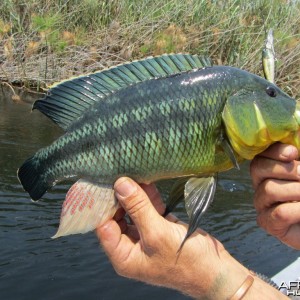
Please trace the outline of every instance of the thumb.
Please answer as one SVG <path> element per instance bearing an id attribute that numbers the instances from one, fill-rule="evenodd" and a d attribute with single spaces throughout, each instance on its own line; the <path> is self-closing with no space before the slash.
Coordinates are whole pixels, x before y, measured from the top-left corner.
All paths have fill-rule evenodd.
<path id="1" fill-rule="evenodd" d="M 156 223 L 161 217 L 155 209 L 145 191 L 135 182 L 131 179 L 127 177 L 124 177 L 117 180 L 114 185 L 115 193 L 122 206 L 128 214 L 136 226 L 141 236 L 142 236 L 156 230 L 153 227 Z"/>

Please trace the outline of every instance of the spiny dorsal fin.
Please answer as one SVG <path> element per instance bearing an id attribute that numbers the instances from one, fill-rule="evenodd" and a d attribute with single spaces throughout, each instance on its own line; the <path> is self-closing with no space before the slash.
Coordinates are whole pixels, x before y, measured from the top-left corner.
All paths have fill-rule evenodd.
<path id="1" fill-rule="evenodd" d="M 117 66 L 98 72 L 73 78 L 69 80 L 63 81 L 51 87 L 46 96 L 42 99 L 35 102 L 32 109 L 37 109 L 51 119 L 65 130 L 87 110 L 92 105 L 100 101 L 110 101 L 108 95 L 128 86 L 148 80 L 165 77 L 176 74 L 206 67 L 212 66 L 210 59 L 195 55 L 181 54 L 173 54 L 169 55 L 164 55 L 156 57 L 151 57 L 141 60 L 135 61 Z"/>

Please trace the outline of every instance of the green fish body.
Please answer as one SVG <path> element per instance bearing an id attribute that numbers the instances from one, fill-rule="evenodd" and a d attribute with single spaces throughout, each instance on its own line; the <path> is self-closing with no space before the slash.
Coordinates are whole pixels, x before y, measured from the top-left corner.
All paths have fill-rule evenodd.
<path id="1" fill-rule="evenodd" d="M 102 191 L 104 186 L 109 192 L 116 179 L 122 176 L 128 176 L 140 183 L 149 183 L 165 179 L 180 178 L 175 188 L 181 196 L 171 194 L 170 202 L 176 205 L 181 198 L 185 198 L 187 210 L 191 220 L 189 235 L 196 229 L 200 217 L 212 200 L 215 188 L 214 174 L 231 168 L 243 159 L 251 159 L 276 141 L 289 142 L 299 147 L 299 128 L 296 101 L 285 94 L 278 87 L 258 76 L 236 68 L 223 66 L 213 66 L 196 56 L 182 55 L 165 56 L 148 59 L 121 66 L 101 72 L 63 82 L 53 87 L 45 98 L 36 102 L 32 108 L 41 111 L 66 130 L 66 133 L 47 147 L 40 150 L 25 162 L 18 171 L 18 176 L 24 188 L 34 200 L 41 198 L 46 191 L 56 183 L 67 178 L 79 178 L 87 181 L 79 184 L 81 191 L 76 197 L 85 195 L 87 190 L 98 185 L 97 191 Z M 67 197 L 66 216 L 69 210 L 76 200 L 72 195 Z M 114 202 L 111 206 L 112 215 L 118 205 Z M 137 78 L 130 77 L 129 72 Z"/>

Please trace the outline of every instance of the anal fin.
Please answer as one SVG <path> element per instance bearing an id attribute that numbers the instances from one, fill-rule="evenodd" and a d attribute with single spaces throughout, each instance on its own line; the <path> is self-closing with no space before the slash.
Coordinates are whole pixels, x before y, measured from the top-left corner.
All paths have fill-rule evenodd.
<path id="1" fill-rule="evenodd" d="M 201 218 L 209 206 L 213 201 L 216 188 L 216 179 L 213 175 L 209 177 L 191 178 L 186 182 L 184 194 L 185 196 L 185 205 L 189 218 L 189 227 L 186 235 L 178 251 L 179 253 L 187 239 L 194 233 L 198 226 Z"/>
<path id="2" fill-rule="evenodd" d="M 60 223 L 57 233 L 51 238 L 55 238 L 68 235 L 82 233 L 86 233 L 93 230 L 97 227 L 102 224 L 114 215 L 119 205 L 115 198 L 112 186 L 108 185 L 103 185 L 85 180 L 81 179 L 70 188 L 67 194 L 64 202 L 62 208 Z"/>

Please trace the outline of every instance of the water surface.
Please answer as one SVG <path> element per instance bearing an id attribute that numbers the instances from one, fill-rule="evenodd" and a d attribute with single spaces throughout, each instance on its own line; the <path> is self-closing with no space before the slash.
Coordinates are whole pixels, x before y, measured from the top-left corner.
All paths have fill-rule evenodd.
<path id="1" fill-rule="evenodd" d="M 93 233 L 62 238 L 54 240 L 49 239 L 57 230 L 61 205 L 69 185 L 58 185 L 43 197 L 43 201 L 32 203 L 27 193 L 23 191 L 16 177 L 16 171 L 23 161 L 40 148 L 49 144 L 63 132 L 37 111 L 30 113 L 31 105 L 23 103 L 14 103 L 9 99 L 0 97 L 0 269 L 0 299 L 54 299 L 58 300 L 105 299 L 189 299 L 177 292 L 161 288 L 157 288 L 119 277 L 115 273 L 98 243 Z M 252 193 L 247 164 L 245 164 L 240 172 L 236 171 L 228 172 L 220 176 L 215 202 L 203 220 L 202 227 L 223 242 L 230 253 L 248 267 L 256 271 L 271 276 L 290 263 L 298 256 L 297 252 L 283 245 L 257 227 L 252 202 Z M 186 220 L 186 213 L 180 208 L 176 214 Z"/>

